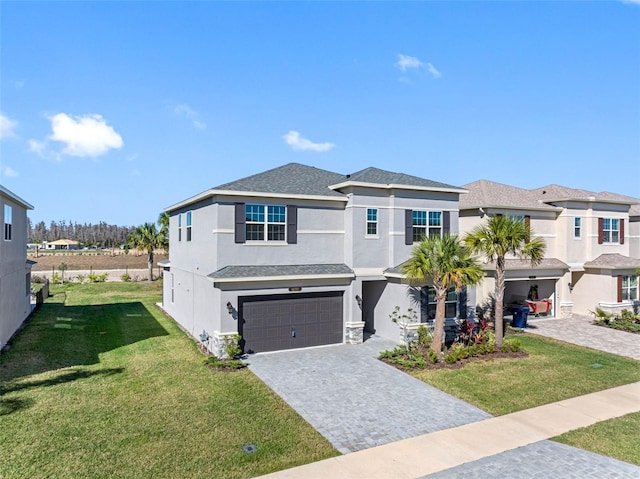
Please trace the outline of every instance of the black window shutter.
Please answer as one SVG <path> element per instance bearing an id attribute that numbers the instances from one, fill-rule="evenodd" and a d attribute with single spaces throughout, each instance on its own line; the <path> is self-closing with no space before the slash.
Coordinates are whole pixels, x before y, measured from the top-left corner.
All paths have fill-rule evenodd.
<path id="1" fill-rule="evenodd" d="M 297 206 L 293 205 L 287 205 L 287 244 L 297 244 Z"/>
<path id="2" fill-rule="evenodd" d="M 526 236 L 527 234 L 526 241 L 529 242 L 530 240 L 531 225 L 530 227 L 531 218 L 529 215 L 525 215 L 524 218 L 524 223 L 526 231 Z"/>
<path id="3" fill-rule="evenodd" d="M 420 307 L 421 305 L 420 314 L 420 322 L 425 324 L 428 320 L 428 289 L 426 285 L 420 289 Z"/>
<path id="4" fill-rule="evenodd" d="M 450 233 L 450 212 L 448 211 L 444 211 L 443 214 L 443 233 L 446 234 Z"/>
<path id="5" fill-rule="evenodd" d="M 619 228 L 619 244 L 624 244 L 624 219 L 620 219 Z"/>
<path id="6" fill-rule="evenodd" d="M 459 301 L 459 318 L 462 319 L 467 319 L 467 290 L 466 286 L 461 289 L 461 290 L 458 297 Z"/>
<path id="7" fill-rule="evenodd" d="M 245 203 L 235 203 L 235 243 L 246 243 L 246 235 L 245 222 L 246 218 Z"/>
<path id="8" fill-rule="evenodd" d="M 405 210 L 405 245 L 413 245 L 413 219 L 412 210 L 408 209 L 409 210 Z"/>

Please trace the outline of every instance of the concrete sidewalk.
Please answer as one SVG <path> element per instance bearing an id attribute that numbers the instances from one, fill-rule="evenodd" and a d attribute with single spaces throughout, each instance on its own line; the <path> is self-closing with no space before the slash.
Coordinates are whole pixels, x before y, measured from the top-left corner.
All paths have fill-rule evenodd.
<path id="1" fill-rule="evenodd" d="M 342 478 L 409 478 L 414 479 L 545 440 L 563 433 L 609 419 L 640 411 L 640 382 L 638 382 L 565 400 L 534 408 L 408 439 L 269 474 L 260 477 L 274 479 L 284 479 L 303 478 L 307 479 Z M 636 466 L 628 465 L 635 472 Z"/>

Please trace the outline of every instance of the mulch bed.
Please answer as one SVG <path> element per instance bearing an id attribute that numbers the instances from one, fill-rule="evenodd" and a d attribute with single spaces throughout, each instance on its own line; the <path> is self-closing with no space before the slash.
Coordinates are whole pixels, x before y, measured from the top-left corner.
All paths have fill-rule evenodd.
<path id="1" fill-rule="evenodd" d="M 429 363 L 423 368 L 408 368 L 401 366 L 403 365 L 396 364 L 385 358 L 380 358 L 378 359 L 400 370 L 405 371 L 437 370 L 446 369 L 461 369 L 467 364 L 474 362 L 505 358 L 521 358 L 528 357 L 528 352 L 520 350 L 516 352 L 505 352 L 507 353 L 499 352 L 491 353 L 459 360 L 455 363 L 450 364 L 443 361 L 434 364 Z"/>

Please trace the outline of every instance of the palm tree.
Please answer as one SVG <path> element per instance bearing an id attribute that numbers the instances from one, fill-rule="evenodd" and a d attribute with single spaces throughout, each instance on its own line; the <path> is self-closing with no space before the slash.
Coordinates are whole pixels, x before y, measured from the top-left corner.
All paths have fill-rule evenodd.
<path id="1" fill-rule="evenodd" d="M 539 264 L 543 259 L 546 247 L 544 240 L 538 237 L 532 238 L 528 226 L 520 219 L 508 216 L 497 215 L 489 218 L 486 224 L 478 225 L 463 238 L 464 243 L 475 253 L 483 255 L 490 262 L 495 261 L 495 324 L 496 346 L 500 348 L 503 342 L 504 329 L 503 322 L 503 313 L 505 282 L 505 259 L 507 255 L 512 255 L 524 260 L 528 260 L 532 266 Z"/>
<path id="2" fill-rule="evenodd" d="M 162 212 L 159 216 L 157 221 L 160 226 L 160 231 L 164 236 L 164 242 L 163 247 L 166 253 L 168 253 L 169 243 L 169 229 L 170 217 L 167 212 Z"/>
<path id="3" fill-rule="evenodd" d="M 153 272 L 154 250 L 164 247 L 165 243 L 165 235 L 163 230 L 158 231 L 155 223 L 146 223 L 143 225 L 139 226 L 131 236 L 129 241 L 132 247 L 142 251 L 146 251 L 147 255 L 148 269 L 148 277 L 149 281 L 153 281 Z"/>
<path id="4" fill-rule="evenodd" d="M 447 292 L 450 287 L 455 287 L 456 292 L 460 291 L 463 286 L 477 284 L 482 280 L 483 272 L 478 261 L 474 258 L 470 250 L 461 243 L 457 235 L 447 234 L 443 236 L 431 236 L 425 238 L 413 248 L 410 259 L 402 265 L 401 271 L 412 284 L 424 284 L 430 279 L 435 290 L 436 306 L 435 325 L 431 348 L 437 353 L 441 352 L 444 333 L 445 307 Z"/>

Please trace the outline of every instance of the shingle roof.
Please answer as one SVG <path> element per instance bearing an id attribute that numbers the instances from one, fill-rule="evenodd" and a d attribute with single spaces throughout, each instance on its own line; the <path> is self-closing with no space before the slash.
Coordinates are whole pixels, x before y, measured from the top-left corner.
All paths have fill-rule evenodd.
<path id="1" fill-rule="evenodd" d="M 542 210 L 554 210 L 555 208 L 540 201 L 538 197 L 529 190 L 487 180 L 479 180 L 462 186 L 470 193 L 460 196 L 460 209 L 470 209 L 484 207 L 518 208 Z"/>
<path id="2" fill-rule="evenodd" d="M 640 259 L 632 258 L 615 253 L 611 253 L 607 254 L 602 254 L 595 259 L 591 261 L 584 263 L 584 268 L 622 269 L 631 269 L 640 268 Z"/>
<path id="3" fill-rule="evenodd" d="M 529 261 L 517 259 L 505 259 L 505 271 L 540 270 L 551 269 L 570 270 L 569 266 L 561 260 L 554 258 L 545 258 L 538 264 L 533 267 Z M 489 271 L 495 271 L 495 262 L 490 262 L 482 264 L 482 269 Z"/>
<path id="4" fill-rule="evenodd" d="M 369 167 L 352 174 L 348 176 L 348 181 L 388 185 L 392 184 L 399 185 L 413 186 L 427 188 L 462 189 L 458 187 L 402 173 L 391 172 L 373 167 Z"/>
<path id="5" fill-rule="evenodd" d="M 535 195 L 539 199 L 546 202 L 565 200 L 604 201 L 609 202 L 616 202 L 629 204 L 633 204 L 640 201 L 635 198 L 609 192 L 602 192 L 598 193 L 586 190 L 569 188 L 561 185 L 552 184 L 529 191 Z"/>
<path id="6" fill-rule="evenodd" d="M 289 276 L 320 276 L 324 277 L 331 276 L 354 276 L 353 270 L 344 264 L 307 264 L 303 265 L 262 265 L 238 266 L 232 265 L 224 267 L 207 276 L 215 281 L 216 280 L 244 279 L 249 280 L 253 278 L 273 278 Z"/>
<path id="7" fill-rule="evenodd" d="M 640 216 L 640 204 L 635 204 L 630 207 L 629 214 L 630 217 L 636 216 Z"/>
<path id="8" fill-rule="evenodd" d="M 345 195 L 329 188 L 330 185 L 345 181 L 345 176 L 325 170 L 296 163 L 290 163 L 279 167 L 215 187 L 214 190 L 226 190 L 284 194 L 330 196 L 341 197 Z"/>

